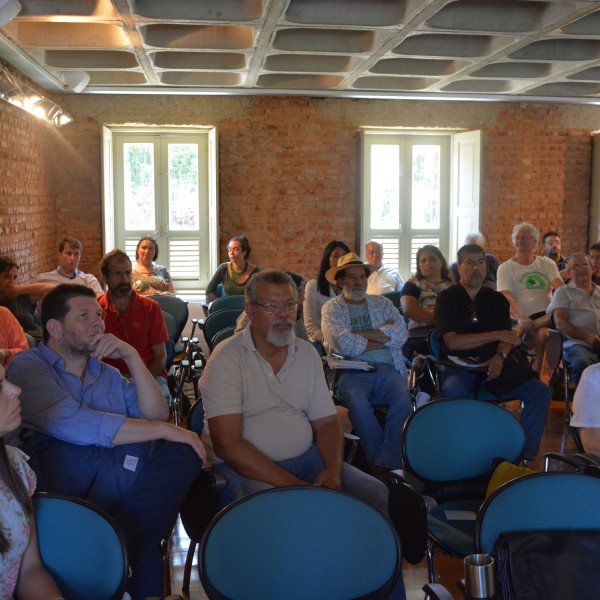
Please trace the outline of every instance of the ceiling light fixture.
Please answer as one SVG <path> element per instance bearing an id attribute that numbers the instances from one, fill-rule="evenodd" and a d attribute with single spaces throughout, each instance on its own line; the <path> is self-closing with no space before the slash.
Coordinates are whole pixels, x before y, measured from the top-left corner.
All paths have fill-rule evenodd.
<path id="1" fill-rule="evenodd" d="M 0 98 L 38 118 L 46 121 L 58 127 L 68 124 L 74 119 L 63 109 L 53 101 L 43 96 L 27 84 L 10 73 L 6 67 L 0 64 Z"/>
<path id="2" fill-rule="evenodd" d="M 0 0 L 0 25 L 3 25 L 7 23 L 18 15 L 22 8 L 21 3 L 17 0 Z"/>

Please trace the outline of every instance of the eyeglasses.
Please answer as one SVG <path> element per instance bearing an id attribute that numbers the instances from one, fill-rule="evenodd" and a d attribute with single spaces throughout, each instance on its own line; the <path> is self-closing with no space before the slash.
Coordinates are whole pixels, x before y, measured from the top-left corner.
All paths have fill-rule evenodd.
<path id="1" fill-rule="evenodd" d="M 276 302 L 270 302 L 263 304 L 256 302 L 252 303 L 255 305 L 263 308 L 267 314 L 275 314 L 281 311 L 283 308 L 287 313 L 292 314 L 296 311 L 298 306 L 298 302 L 294 301 L 289 301 L 284 303 Z"/>
<path id="2" fill-rule="evenodd" d="M 583 264 L 585 265 L 575 265 L 571 266 L 571 269 L 577 271 L 583 271 L 591 269 L 591 265 L 587 264 Z"/>

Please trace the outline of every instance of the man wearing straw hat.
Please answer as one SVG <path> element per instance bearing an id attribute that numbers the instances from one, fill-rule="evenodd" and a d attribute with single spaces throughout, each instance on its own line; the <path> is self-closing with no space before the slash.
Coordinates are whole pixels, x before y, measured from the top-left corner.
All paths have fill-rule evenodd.
<path id="1" fill-rule="evenodd" d="M 370 468 L 378 475 L 382 471 L 402 467 L 401 436 L 403 425 L 410 411 L 410 399 L 407 388 L 406 371 L 401 348 L 407 340 L 406 326 L 397 309 L 386 297 L 366 294 L 368 277 L 376 266 L 363 263 L 355 253 L 348 253 L 340 258 L 337 266 L 326 271 L 326 279 L 341 289 L 341 294 L 327 302 L 322 308 L 322 328 L 326 345 L 330 352 L 355 360 L 364 360 L 374 367 L 373 371 L 353 370 L 341 370 L 336 378 L 335 392 L 340 403 L 348 408 L 349 416 L 355 431 L 359 437 Z M 383 430 L 374 412 L 373 407 L 386 407 L 387 413 Z"/>

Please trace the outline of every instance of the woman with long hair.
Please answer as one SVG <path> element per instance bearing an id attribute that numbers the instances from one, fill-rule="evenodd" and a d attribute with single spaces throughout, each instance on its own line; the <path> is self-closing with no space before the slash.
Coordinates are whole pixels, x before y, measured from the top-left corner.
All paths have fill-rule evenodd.
<path id="1" fill-rule="evenodd" d="M 21 425 L 20 403 L 19 398 L 20 388 L 6 380 L 4 367 L 0 366 L 0 571 L 0 599 L 12 599 L 13 595 L 21 600 L 60 600 L 61 594 L 41 562 L 38 546 L 34 515 L 30 496 L 34 493 L 36 482 L 35 474 L 27 464 L 27 456 L 19 449 L 5 445 L 4 436 Z"/>
<path id="2" fill-rule="evenodd" d="M 175 292 L 170 273 L 166 267 L 155 262 L 158 257 L 159 251 L 157 240 L 151 236 L 142 236 L 137 245 L 136 250 L 136 262 L 133 266 L 132 271 L 132 280 L 133 288 L 139 295 L 164 294 L 174 294 Z"/>
<path id="3" fill-rule="evenodd" d="M 327 270 L 336 266 L 340 257 L 350 252 L 348 245 L 344 242 L 340 240 L 333 240 L 327 244 L 323 252 L 319 269 L 318 276 L 310 281 L 306 284 L 304 304 L 304 320 L 309 339 L 320 350 L 323 339 L 323 334 L 321 330 L 321 310 L 323 305 L 331 298 L 335 296 L 338 292 L 325 278 L 325 274 Z"/>
<path id="4" fill-rule="evenodd" d="M 206 289 L 207 302 L 213 302 L 217 297 L 216 291 L 218 284 L 222 285 L 224 295 L 243 295 L 245 291 L 245 286 L 250 277 L 255 273 L 259 271 L 259 267 L 252 264 L 249 261 L 251 250 L 250 244 L 246 236 L 243 234 L 230 239 L 227 246 L 228 250 L 229 261 L 221 264 L 217 269 Z"/>

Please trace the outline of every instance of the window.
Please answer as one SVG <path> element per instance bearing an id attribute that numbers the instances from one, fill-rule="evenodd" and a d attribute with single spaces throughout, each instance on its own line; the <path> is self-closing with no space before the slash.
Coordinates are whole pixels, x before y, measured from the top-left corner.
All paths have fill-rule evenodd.
<path id="1" fill-rule="evenodd" d="M 176 291 L 205 287 L 216 266 L 217 241 L 216 236 L 217 209 L 216 192 L 216 160 L 214 156 L 214 130 L 174 131 L 126 130 L 105 130 L 105 189 L 112 192 L 105 195 L 105 248 L 110 249 L 116 247 L 125 250 L 134 263 L 136 246 L 141 235 L 151 235 L 157 238 L 160 251 L 157 261 L 170 269 Z"/>
<path id="2" fill-rule="evenodd" d="M 424 133 L 414 134 L 394 132 L 364 131 L 362 137 L 363 169 L 361 246 L 372 238 L 384 245 L 384 262 L 390 266 L 396 266 L 404 279 L 408 279 L 416 270 L 416 251 L 425 244 L 437 245 L 451 263 L 465 235 L 478 229 L 479 185 L 478 132 L 471 132 L 469 151 L 459 145 L 462 134 L 450 134 L 436 135 Z M 468 178 L 467 173 L 477 171 L 477 181 Z M 475 155 L 478 162 L 474 168 Z"/>

